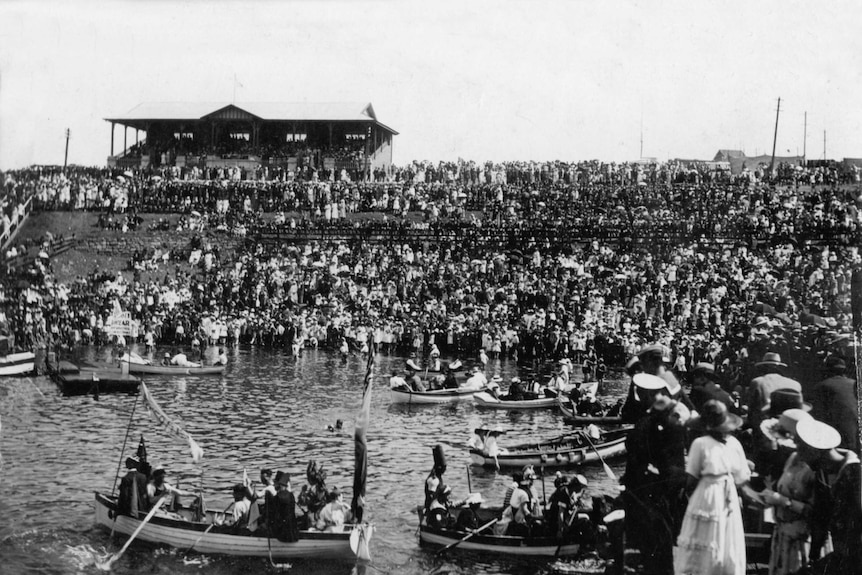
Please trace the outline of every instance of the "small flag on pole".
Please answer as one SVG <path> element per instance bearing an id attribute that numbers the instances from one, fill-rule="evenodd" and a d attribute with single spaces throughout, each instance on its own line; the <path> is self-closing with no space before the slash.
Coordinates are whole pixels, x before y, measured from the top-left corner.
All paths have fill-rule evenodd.
<path id="1" fill-rule="evenodd" d="M 163 429 L 174 436 L 187 441 L 193 461 L 198 464 L 203 459 L 203 450 L 191 436 L 176 422 L 171 419 L 162 409 L 152 396 L 144 382 L 140 382 L 140 387 L 149 411 L 155 420 L 162 425 Z"/>

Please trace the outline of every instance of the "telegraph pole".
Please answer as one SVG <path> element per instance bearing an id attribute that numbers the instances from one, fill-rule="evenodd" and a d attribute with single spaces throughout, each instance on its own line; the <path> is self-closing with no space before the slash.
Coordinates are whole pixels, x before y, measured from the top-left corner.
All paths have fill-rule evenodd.
<path id="1" fill-rule="evenodd" d="M 806 155 L 807 147 L 807 110 L 804 114 L 804 126 L 803 149 L 803 165 L 806 165 L 807 161 L 807 153 Z"/>
<path id="2" fill-rule="evenodd" d="M 824 162 L 827 158 L 826 153 L 826 132 L 824 129 L 823 136 L 823 158 Z"/>
<path id="3" fill-rule="evenodd" d="M 777 137 L 778 124 L 780 109 L 780 98 L 779 96 L 776 112 L 776 117 L 774 134 L 774 138 L 772 154 L 771 160 L 769 168 L 771 177 L 774 165 Z"/>
<path id="4" fill-rule="evenodd" d="M 71 129 L 67 128 L 65 133 L 66 137 L 65 151 L 64 162 L 64 173 L 65 173 L 67 165 L 70 134 L 70 130 Z"/>

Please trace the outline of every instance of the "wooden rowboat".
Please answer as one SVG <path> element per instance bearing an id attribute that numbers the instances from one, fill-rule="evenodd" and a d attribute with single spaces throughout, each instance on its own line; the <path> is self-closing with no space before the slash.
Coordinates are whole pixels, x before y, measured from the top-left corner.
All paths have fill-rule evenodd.
<path id="1" fill-rule="evenodd" d="M 139 374 L 181 375 L 218 375 L 223 373 L 225 369 L 225 365 L 218 365 L 190 367 L 170 365 L 168 366 L 164 365 L 142 364 L 131 362 L 129 364 L 129 372 Z"/>
<path id="2" fill-rule="evenodd" d="M 543 557 L 570 556 L 577 554 L 581 546 L 575 541 L 565 542 L 560 546 L 561 540 L 554 537 L 519 537 L 500 535 L 495 535 L 491 527 L 453 547 L 453 551 L 457 550 L 523 556 Z M 468 533 L 452 529 L 440 529 L 431 527 L 423 522 L 420 526 L 420 542 L 427 545 L 442 546 L 453 544 L 463 539 Z M 490 510 L 479 510 L 479 514 L 484 523 L 499 515 Z"/>
<path id="3" fill-rule="evenodd" d="M 390 397 L 392 403 L 412 404 L 437 404 L 471 400 L 476 393 L 487 391 L 486 387 L 479 389 L 446 389 L 421 392 L 415 392 L 397 388 L 390 389 Z"/>
<path id="4" fill-rule="evenodd" d="M 497 399 L 491 394 L 487 392 L 482 392 L 475 395 L 473 399 L 478 407 L 495 409 L 514 410 L 552 408 L 556 406 L 560 400 L 560 396 L 548 397 L 539 397 L 535 399 L 515 400 L 507 400 L 504 395 Z M 596 393 L 598 386 L 598 381 L 581 384 L 580 389 L 581 394 L 585 396 L 591 396 Z M 567 393 L 576 386 L 573 383 L 566 388 Z"/>
<path id="5" fill-rule="evenodd" d="M 0 356 L 0 376 L 15 376 L 33 373 L 35 364 L 35 353 L 27 351 Z"/>
<path id="6" fill-rule="evenodd" d="M 193 546 L 197 553 L 237 556 L 269 557 L 270 545 L 273 559 L 310 558 L 337 558 L 348 559 L 354 557 L 350 542 L 351 533 L 356 529 L 365 528 L 346 524 L 340 532 L 299 531 L 299 541 L 287 543 L 273 538 L 262 537 L 252 534 L 239 534 L 230 526 L 212 526 L 216 513 L 209 510 L 202 522 L 191 521 L 193 513 L 185 508 L 169 516 L 156 514 L 143 528 L 137 538 L 141 540 L 185 550 Z M 130 536 L 141 524 L 143 520 L 125 515 L 116 515 L 117 498 L 95 492 L 95 515 L 97 524 Z"/>
<path id="7" fill-rule="evenodd" d="M 586 425 L 591 424 L 613 426 L 623 425 L 623 419 L 619 416 L 593 416 L 576 414 L 570 401 L 559 399 L 559 408 L 564 417 L 567 422 L 577 425 Z"/>
<path id="8" fill-rule="evenodd" d="M 558 397 L 541 397 L 536 399 L 516 400 L 499 399 L 487 392 L 483 392 L 474 394 L 473 399 L 477 407 L 494 409 L 513 410 L 552 408 L 558 403 Z"/>
<path id="9" fill-rule="evenodd" d="M 536 467 L 566 467 L 601 461 L 596 452 L 606 459 L 622 455 L 626 453 L 625 440 L 631 427 L 623 427 L 606 432 L 601 439 L 592 441 L 593 447 L 579 434 L 569 434 L 548 441 L 525 443 L 500 450 L 496 457 L 490 455 L 485 451 L 473 448 L 470 449 L 471 462 L 475 465 L 491 467 L 523 467 L 529 465 Z"/>

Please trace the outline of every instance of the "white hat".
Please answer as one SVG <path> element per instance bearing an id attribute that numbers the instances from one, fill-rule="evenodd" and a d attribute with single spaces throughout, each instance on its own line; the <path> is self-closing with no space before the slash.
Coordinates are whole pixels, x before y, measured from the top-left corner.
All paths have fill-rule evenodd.
<path id="1" fill-rule="evenodd" d="M 464 503 L 467 505 L 480 504 L 484 503 L 485 501 L 481 493 L 475 492 L 477 493 L 470 493 L 466 499 Z"/>
<path id="2" fill-rule="evenodd" d="M 799 421 L 796 426 L 796 433 L 800 440 L 812 448 L 820 450 L 830 450 L 840 445 L 841 441 L 840 433 L 835 429 L 829 425 L 811 418 Z"/>
<path id="3" fill-rule="evenodd" d="M 644 373 L 638 373 L 633 376 L 633 381 L 636 386 L 642 389 L 649 390 L 657 390 L 667 388 L 667 382 L 663 379 L 655 375 Z"/>

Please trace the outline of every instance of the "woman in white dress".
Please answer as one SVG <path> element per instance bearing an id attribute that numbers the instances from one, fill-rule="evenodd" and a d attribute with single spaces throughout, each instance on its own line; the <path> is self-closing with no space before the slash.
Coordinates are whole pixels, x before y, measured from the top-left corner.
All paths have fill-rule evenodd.
<path id="1" fill-rule="evenodd" d="M 742 425 L 742 419 L 728 412 L 724 404 L 714 399 L 704 403 L 699 422 L 706 435 L 695 439 L 690 449 L 686 472 L 699 482 L 689 501 L 677 542 L 678 548 L 674 558 L 674 572 L 678 575 L 744 575 L 746 571 L 745 536 L 739 499 L 736 486 L 748 483 L 750 472 L 742 446 L 737 439 L 729 434 Z"/>

